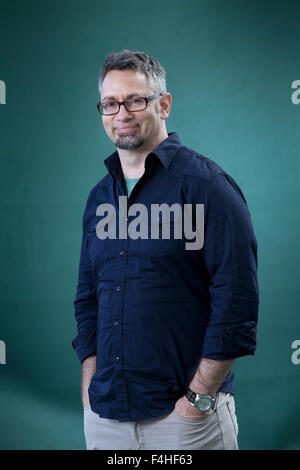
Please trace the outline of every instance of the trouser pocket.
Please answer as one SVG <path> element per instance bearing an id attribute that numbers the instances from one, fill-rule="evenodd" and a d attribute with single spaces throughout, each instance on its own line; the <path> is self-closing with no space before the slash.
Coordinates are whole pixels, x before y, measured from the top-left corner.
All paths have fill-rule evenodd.
<path id="1" fill-rule="evenodd" d="M 219 404 L 218 402 L 216 413 L 224 447 L 225 450 L 238 450 L 238 444 L 237 440 L 238 428 L 237 419 L 235 413 L 235 407 L 234 398 L 232 394 L 228 393 L 220 393 L 219 396 Z"/>

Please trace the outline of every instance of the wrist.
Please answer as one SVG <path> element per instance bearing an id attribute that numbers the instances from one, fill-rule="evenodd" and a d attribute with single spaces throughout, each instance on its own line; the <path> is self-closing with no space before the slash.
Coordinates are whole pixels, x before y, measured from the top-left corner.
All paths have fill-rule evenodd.
<path id="1" fill-rule="evenodd" d="M 82 398 L 82 403 L 84 407 L 86 407 L 90 406 L 89 398 Z"/>
<path id="2" fill-rule="evenodd" d="M 210 395 L 206 393 L 204 394 L 200 394 L 189 388 L 188 389 L 185 394 L 186 401 L 192 406 L 197 409 L 200 413 L 205 414 L 209 414 L 214 411 L 216 404 L 216 394 L 212 394 Z"/>
<path id="3" fill-rule="evenodd" d="M 199 379 L 197 381 L 195 377 L 191 382 L 188 388 L 194 392 L 200 395 L 206 395 L 213 396 L 216 394 L 217 390 L 212 386 L 207 386 L 204 381 Z"/>

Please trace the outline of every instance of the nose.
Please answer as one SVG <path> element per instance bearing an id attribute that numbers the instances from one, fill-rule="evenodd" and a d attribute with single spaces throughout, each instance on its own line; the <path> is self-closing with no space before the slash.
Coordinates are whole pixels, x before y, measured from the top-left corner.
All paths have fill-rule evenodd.
<path id="1" fill-rule="evenodd" d="M 130 117 L 131 117 L 131 113 L 127 111 L 124 104 L 121 104 L 120 107 L 119 113 L 115 116 L 120 119 L 124 119 Z"/>

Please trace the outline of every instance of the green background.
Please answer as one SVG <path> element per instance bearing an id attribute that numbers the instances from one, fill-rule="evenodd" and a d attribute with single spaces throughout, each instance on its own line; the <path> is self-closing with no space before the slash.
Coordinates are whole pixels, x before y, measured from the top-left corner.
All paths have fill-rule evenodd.
<path id="1" fill-rule="evenodd" d="M 80 249 L 82 216 L 88 192 L 105 174 L 104 160 L 114 149 L 104 131 L 96 109 L 98 73 L 107 54 L 125 49 L 142 50 L 159 60 L 166 69 L 168 90 L 173 96 L 172 111 L 167 123 L 168 132 L 176 131 L 184 144 L 214 160 L 230 174 L 242 188 L 250 210 L 259 248 L 259 271 L 260 303 L 257 352 L 255 356 L 240 358 L 235 364 L 236 404 L 240 430 L 239 443 L 241 449 L 300 449 L 300 366 L 292 363 L 292 342 L 300 338 L 299 303 L 300 125 L 300 106 L 291 102 L 291 83 L 300 78 L 300 7 L 297 1 L 155 0 L 150 2 L 132 1 L 12 1 L 0 3 L 0 79 L 6 82 L 6 105 L 0 105 L 1 197 L 1 304 L 0 337 L 7 346 L 6 364 L 0 367 L 0 449 L 85 449 L 80 393 L 80 364 L 71 344 L 76 331 L 73 309 Z"/>

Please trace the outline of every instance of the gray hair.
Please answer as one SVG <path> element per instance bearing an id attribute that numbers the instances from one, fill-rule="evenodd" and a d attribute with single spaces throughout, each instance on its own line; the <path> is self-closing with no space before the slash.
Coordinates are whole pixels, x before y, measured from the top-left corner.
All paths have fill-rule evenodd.
<path id="1" fill-rule="evenodd" d="M 154 93 L 166 93 L 166 74 L 165 70 L 158 61 L 149 56 L 145 53 L 141 51 L 122 50 L 124 51 L 117 53 L 112 53 L 107 56 L 103 66 L 100 71 L 98 84 L 99 88 L 99 92 L 101 92 L 101 86 L 107 73 L 113 70 L 132 70 L 144 73 L 149 80 L 149 84 Z"/>

